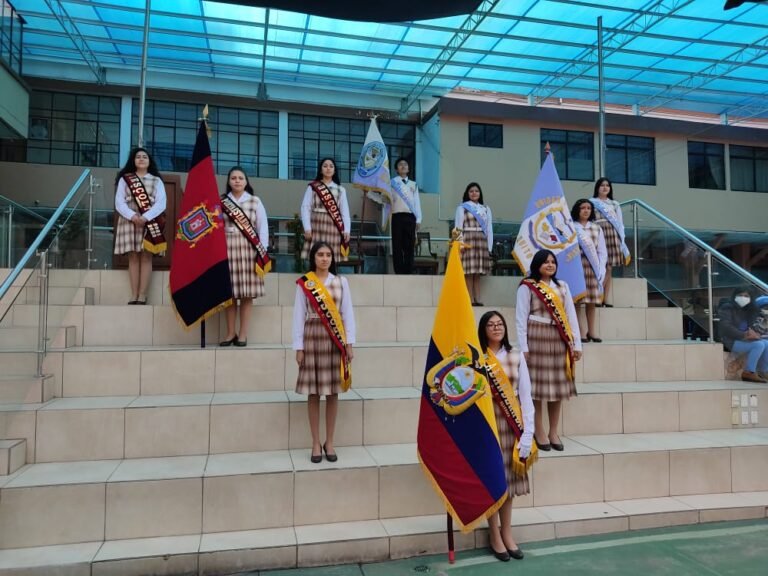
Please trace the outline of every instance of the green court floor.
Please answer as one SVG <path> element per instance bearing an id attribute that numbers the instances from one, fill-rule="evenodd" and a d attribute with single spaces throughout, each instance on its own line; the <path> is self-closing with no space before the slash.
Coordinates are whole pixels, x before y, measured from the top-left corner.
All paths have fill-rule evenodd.
<path id="1" fill-rule="evenodd" d="M 612 575 L 635 576 L 768 576 L 768 520 L 708 524 L 566 539 L 524 545 L 525 560 L 502 563 L 480 550 L 458 553 L 455 565 L 448 565 L 446 555 L 435 555 L 404 560 L 359 565 L 253 572 L 248 575 L 271 576 L 494 576 L 500 574 L 514 574 L 520 576 L 543 576 L 547 575 L 590 576 Z"/>

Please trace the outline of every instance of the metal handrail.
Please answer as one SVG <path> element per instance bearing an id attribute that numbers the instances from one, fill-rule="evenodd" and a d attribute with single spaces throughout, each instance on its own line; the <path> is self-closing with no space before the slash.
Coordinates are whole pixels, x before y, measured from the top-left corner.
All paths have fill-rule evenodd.
<path id="1" fill-rule="evenodd" d="M 759 287 L 768 294 L 768 285 L 764 282 L 734 262 L 670 219 L 662 214 L 640 199 L 631 199 L 620 203 L 621 207 L 635 205 L 643 208 L 672 228 L 689 241 L 728 267 L 734 272 L 748 280 L 755 285 Z"/>
<path id="2" fill-rule="evenodd" d="M 0 286 L 0 299 L 6 294 L 14 282 L 31 258 L 35 255 L 38 248 L 42 242 L 53 228 L 69 203 L 90 174 L 90 169 L 85 169 L 78 179 L 67 194 L 51 217 L 6 279 Z"/>

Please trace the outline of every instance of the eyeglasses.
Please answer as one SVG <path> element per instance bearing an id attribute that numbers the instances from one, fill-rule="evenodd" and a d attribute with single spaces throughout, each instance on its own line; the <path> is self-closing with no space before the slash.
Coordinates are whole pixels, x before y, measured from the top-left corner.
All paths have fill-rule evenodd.
<path id="1" fill-rule="evenodd" d="M 503 322 L 499 322 L 491 323 L 489 322 L 486 326 L 491 329 L 502 328 L 504 327 L 504 323 Z"/>

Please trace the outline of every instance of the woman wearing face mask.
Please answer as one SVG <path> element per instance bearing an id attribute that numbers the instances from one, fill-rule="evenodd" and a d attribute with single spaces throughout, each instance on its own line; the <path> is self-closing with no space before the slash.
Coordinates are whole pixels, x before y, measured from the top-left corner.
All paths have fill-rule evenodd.
<path id="1" fill-rule="evenodd" d="M 731 298 L 721 300 L 718 309 L 720 337 L 725 348 L 737 356 L 746 355 L 746 363 L 740 378 L 744 381 L 762 383 L 768 382 L 768 340 L 761 339 L 760 335 L 751 327 L 757 319 L 759 311 L 752 301 L 750 289 L 746 287 L 741 287 L 734 290 Z"/>

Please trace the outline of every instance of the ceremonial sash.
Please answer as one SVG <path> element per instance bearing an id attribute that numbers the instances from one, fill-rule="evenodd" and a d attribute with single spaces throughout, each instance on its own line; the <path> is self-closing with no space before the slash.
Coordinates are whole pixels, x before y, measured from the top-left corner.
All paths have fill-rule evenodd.
<path id="1" fill-rule="evenodd" d="M 577 222 L 576 225 L 578 241 L 583 254 L 585 255 L 597 278 L 599 287 L 601 292 L 603 291 L 601 278 L 605 275 L 605 269 L 600 270 L 598 253 L 592 237 L 587 228 Z"/>
<path id="2" fill-rule="evenodd" d="M 573 368 L 574 358 L 574 347 L 573 334 L 569 324 L 563 301 L 558 293 L 549 286 L 542 282 L 537 282 L 530 278 L 525 278 L 521 283 L 526 285 L 537 298 L 544 304 L 554 323 L 562 340 L 567 345 L 566 366 L 566 374 L 572 381 L 574 378 Z"/>
<path id="3" fill-rule="evenodd" d="M 481 215 L 479 208 L 480 205 L 473 202 L 465 202 L 461 204 L 464 209 L 472 214 L 480 226 L 487 239 L 489 237 L 488 228 L 487 213 L 484 208 Z"/>
<path id="4" fill-rule="evenodd" d="M 154 219 L 146 223 L 145 228 L 145 235 L 143 241 L 143 248 L 153 254 L 159 254 L 167 250 L 167 243 L 163 233 L 163 229 L 165 225 L 165 218 L 164 213 L 159 215 Z M 149 195 L 141 178 L 134 173 L 125 173 L 123 178 L 142 216 L 152 207 Z"/>
<path id="5" fill-rule="evenodd" d="M 249 218 L 236 202 L 231 199 L 228 195 L 223 195 L 221 199 L 222 210 L 232 221 L 236 227 L 251 244 L 254 248 L 256 253 L 255 258 L 255 270 L 258 275 L 262 277 L 271 270 L 272 264 L 271 260 L 266 249 L 261 242 L 258 234 Z"/>
<path id="6" fill-rule="evenodd" d="M 392 187 L 414 216 L 418 215 L 414 202 L 414 198 L 411 197 L 407 189 L 406 190 L 402 181 L 402 178 L 398 177 L 392 179 L 391 182 Z"/>
<path id="7" fill-rule="evenodd" d="M 521 438 L 524 431 L 522 412 L 519 399 L 506 373 L 493 352 L 488 348 L 487 353 L 486 371 L 494 400 L 501 410 L 516 440 L 512 455 L 512 466 L 514 474 L 521 476 L 527 473 L 538 458 L 538 449 L 535 442 L 532 443 L 531 451 L 528 457 L 522 460 L 519 455 L 519 447 Z"/>
<path id="8" fill-rule="evenodd" d="M 339 206 L 336 200 L 328 187 L 322 181 L 312 181 L 309 185 L 319 198 L 340 234 L 341 236 L 341 255 L 346 259 L 349 255 L 349 241 L 344 239 L 344 225 Z"/>
<path id="9" fill-rule="evenodd" d="M 319 317 L 330 338 L 341 354 L 341 362 L 340 369 L 342 381 L 342 389 L 345 393 L 351 386 L 351 368 L 347 354 L 345 330 L 341 316 L 333 298 L 323 283 L 314 272 L 309 272 L 296 281 L 306 296 L 315 312 Z"/>
<path id="10" fill-rule="evenodd" d="M 618 219 L 615 214 L 612 206 L 598 198 L 592 198 L 590 200 L 595 208 L 605 220 L 606 219 L 616 231 L 619 236 L 621 244 L 621 250 L 625 261 L 625 265 L 629 265 L 631 259 L 629 250 L 625 242 L 625 233 L 623 225 Z"/>

